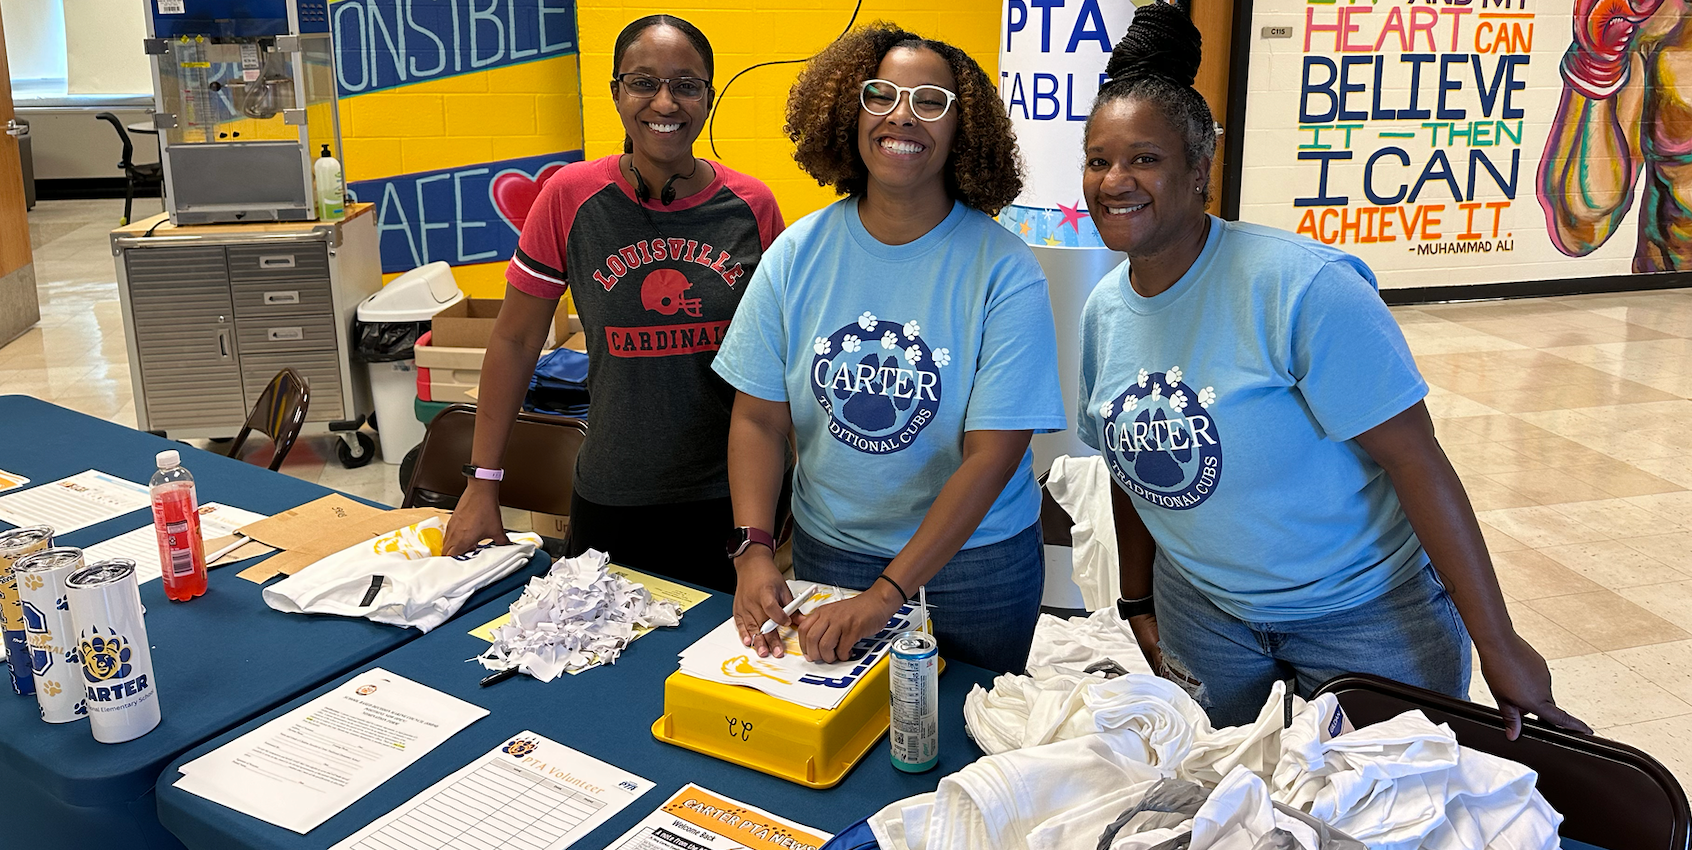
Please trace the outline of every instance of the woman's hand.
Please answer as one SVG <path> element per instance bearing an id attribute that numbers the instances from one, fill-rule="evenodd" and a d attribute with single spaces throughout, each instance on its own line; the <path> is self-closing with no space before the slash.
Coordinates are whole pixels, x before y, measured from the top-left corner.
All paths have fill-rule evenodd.
<path id="1" fill-rule="evenodd" d="M 817 663 L 834 663 L 849 660 L 854 645 L 860 640 L 881 631 L 904 602 L 885 582 L 876 581 L 869 589 L 857 596 L 817 607 L 809 615 L 795 615 L 802 650 L 806 659 Z"/>
<path id="2" fill-rule="evenodd" d="M 457 506 L 448 521 L 443 542 L 443 556 L 456 556 L 471 551 L 484 540 L 491 539 L 496 545 L 506 545 L 510 543 L 503 526 L 495 483 L 473 480 L 468 482 Z"/>
<path id="3" fill-rule="evenodd" d="M 1516 740 L 1521 732 L 1523 714 L 1531 713 L 1541 720 L 1562 728 L 1586 734 L 1593 734 L 1588 725 L 1557 706 L 1553 700 L 1551 675 L 1545 660 L 1523 639 L 1513 633 L 1499 645 L 1481 652 L 1482 673 L 1506 724 L 1506 738 Z"/>
<path id="4" fill-rule="evenodd" d="M 793 598 L 781 571 L 774 564 L 772 553 L 763 545 L 753 545 L 736 560 L 737 584 L 733 610 L 736 623 L 743 645 L 755 650 L 759 657 L 783 657 L 785 649 L 778 630 L 763 635 L 760 630 L 765 620 L 774 620 L 778 626 L 790 625 L 790 620 L 782 608 Z"/>
<path id="5" fill-rule="evenodd" d="M 1165 673 L 1160 645 L 1160 639 L 1156 615 L 1148 613 L 1135 616 L 1129 619 L 1126 624 L 1147 663 L 1154 674 L 1168 678 Z"/>

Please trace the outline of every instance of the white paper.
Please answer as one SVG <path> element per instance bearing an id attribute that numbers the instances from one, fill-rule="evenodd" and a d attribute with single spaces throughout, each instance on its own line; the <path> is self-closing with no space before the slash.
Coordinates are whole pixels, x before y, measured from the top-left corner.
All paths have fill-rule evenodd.
<path id="1" fill-rule="evenodd" d="M 154 525 L 148 525 L 85 548 L 85 560 L 90 563 L 111 558 L 127 558 L 136 561 L 136 575 L 139 583 L 161 578 L 162 571 L 157 533 Z M 263 515 L 217 503 L 208 503 L 199 507 L 202 540 L 213 540 L 234 534 L 242 526 L 268 518 Z M 206 554 L 211 555 L 214 551 L 208 550 Z"/>
<path id="2" fill-rule="evenodd" d="M 158 14 L 185 14 L 185 5 L 184 0 L 157 0 L 157 5 Z"/>
<path id="3" fill-rule="evenodd" d="M 375 667 L 335 689 L 183 766 L 176 787 L 302 835 L 364 796 L 489 711 Z"/>
<path id="4" fill-rule="evenodd" d="M 817 850 L 833 835 L 794 822 L 760 809 L 720 795 L 690 783 L 674 794 L 669 800 L 608 846 L 608 850 L 792 850 Z"/>
<path id="5" fill-rule="evenodd" d="M 52 527 L 56 535 L 61 535 L 150 506 L 150 498 L 147 486 L 93 470 L 88 470 L 67 478 L 0 496 L 0 520 L 19 526 L 47 525 Z"/>
<path id="6" fill-rule="evenodd" d="M 435 850 L 439 848 L 512 848 L 516 850 L 560 850 L 574 843 L 650 789 L 654 783 L 525 730 L 334 846 L 331 850 Z"/>
<path id="7" fill-rule="evenodd" d="M 900 608 L 881 631 L 856 643 L 852 660 L 831 664 L 814 663 L 803 659 L 796 630 L 783 626 L 779 631 L 787 652 L 783 657 L 761 657 L 741 643 L 738 630 L 732 618 L 680 653 L 680 670 L 685 674 L 709 681 L 752 687 L 777 698 L 810 708 L 833 710 L 887 652 L 893 636 L 923 624 L 918 606 L 908 603 Z M 807 614 L 820 606 L 856 596 L 857 592 L 819 584 L 813 596 L 799 610 Z M 789 581 L 790 591 L 797 595 L 808 587 L 808 583 Z"/>

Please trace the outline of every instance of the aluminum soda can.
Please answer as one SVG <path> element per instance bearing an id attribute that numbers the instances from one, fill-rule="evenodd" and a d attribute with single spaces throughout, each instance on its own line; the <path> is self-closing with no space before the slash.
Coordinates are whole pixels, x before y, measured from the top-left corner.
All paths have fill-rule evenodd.
<path id="1" fill-rule="evenodd" d="M 77 634 L 77 646 L 82 662 L 84 696 L 94 738 L 103 743 L 120 743 L 140 737 L 159 725 L 161 714 L 133 560 L 113 559 L 89 565 L 72 573 L 66 581 L 71 619 Z"/>
<path id="2" fill-rule="evenodd" d="M 49 723 L 67 723 L 87 717 L 80 654 L 76 649 L 65 581 L 72 573 L 84 566 L 83 550 L 70 547 L 53 547 L 21 557 L 13 566 L 26 624 L 30 662 L 42 719 Z"/>
<path id="3" fill-rule="evenodd" d="M 892 640 L 889 653 L 891 703 L 889 725 L 889 736 L 892 764 L 896 769 L 909 773 L 919 773 L 934 769 L 938 760 L 939 736 L 938 679 L 939 667 L 937 639 L 926 632 L 913 630 L 899 633 Z"/>
<path id="4" fill-rule="evenodd" d="M 34 688 L 26 630 L 13 564 L 23 556 L 49 547 L 52 543 L 53 529 L 47 526 L 35 526 L 0 532 L 0 634 L 4 640 L 13 687 L 18 695 L 34 695 Z"/>

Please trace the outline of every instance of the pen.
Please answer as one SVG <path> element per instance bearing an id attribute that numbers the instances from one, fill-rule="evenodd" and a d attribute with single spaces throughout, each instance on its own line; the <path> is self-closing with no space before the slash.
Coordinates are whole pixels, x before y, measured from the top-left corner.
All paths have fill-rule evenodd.
<path id="1" fill-rule="evenodd" d="M 513 677 L 519 673 L 519 667 L 512 667 L 500 670 L 482 679 L 479 684 L 482 688 L 493 685 Z"/>
<path id="2" fill-rule="evenodd" d="M 814 595 L 817 589 L 817 584 L 813 584 L 782 608 L 784 614 L 790 617 L 807 601 Z M 769 633 L 777 629 L 778 625 L 772 618 L 765 621 L 760 629 L 760 635 Z"/>
<path id="3" fill-rule="evenodd" d="M 241 534 L 236 534 L 236 540 L 230 544 L 210 555 L 205 559 L 208 566 L 249 542 L 251 542 L 251 538 Z"/>

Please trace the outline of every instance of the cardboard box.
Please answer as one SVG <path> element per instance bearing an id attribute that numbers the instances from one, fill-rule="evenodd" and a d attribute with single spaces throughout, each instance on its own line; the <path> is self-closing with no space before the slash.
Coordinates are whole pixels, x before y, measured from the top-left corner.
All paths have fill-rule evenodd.
<path id="1" fill-rule="evenodd" d="M 421 368 L 432 369 L 480 371 L 486 352 L 486 348 L 460 348 L 431 345 L 417 345 L 414 350 L 416 365 Z"/>
<path id="2" fill-rule="evenodd" d="M 503 303 L 502 299 L 467 298 L 435 315 L 432 326 L 431 345 L 446 348 L 472 348 L 485 349 L 489 342 L 495 322 Z M 568 313 L 564 301 L 560 300 L 555 314 L 547 344 L 549 349 L 555 340 L 568 339 L 572 334 L 580 331 L 580 321 L 574 314 Z"/>
<path id="3" fill-rule="evenodd" d="M 432 369 L 430 373 L 430 401 L 445 403 L 476 401 L 474 393 L 479 386 L 479 371 L 468 370 Z"/>
<path id="4" fill-rule="evenodd" d="M 531 524 L 532 531 L 545 537 L 564 539 L 568 537 L 569 520 L 568 516 L 549 514 L 537 512 L 530 512 Z"/>

